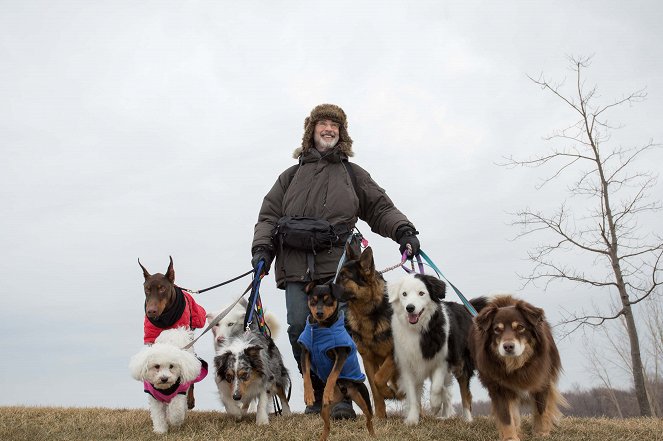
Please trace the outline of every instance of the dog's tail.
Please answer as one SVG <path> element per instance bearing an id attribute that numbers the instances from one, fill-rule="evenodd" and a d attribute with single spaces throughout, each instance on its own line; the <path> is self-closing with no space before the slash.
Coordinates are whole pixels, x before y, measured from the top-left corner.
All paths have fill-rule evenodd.
<path id="1" fill-rule="evenodd" d="M 266 312 L 265 317 L 265 322 L 270 331 L 270 335 L 274 340 L 277 336 L 281 328 L 280 322 L 278 320 L 276 315 L 270 312 Z"/>
<path id="2" fill-rule="evenodd" d="M 489 302 L 489 298 L 484 296 L 474 298 L 469 301 L 470 304 L 474 307 L 478 314 Z"/>
<path id="3" fill-rule="evenodd" d="M 371 401 L 368 390 L 364 382 L 360 382 L 362 383 L 357 383 L 357 388 L 360 394 L 366 403 L 367 406 L 370 414 L 373 415 L 373 411 L 371 403 Z"/>

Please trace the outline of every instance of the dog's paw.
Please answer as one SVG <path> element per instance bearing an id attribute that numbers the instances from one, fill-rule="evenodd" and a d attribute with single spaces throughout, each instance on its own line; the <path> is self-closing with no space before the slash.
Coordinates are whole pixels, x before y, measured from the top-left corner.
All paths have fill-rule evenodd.
<path id="1" fill-rule="evenodd" d="M 168 426 L 166 425 L 154 425 L 153 428 L 154 433 L 161 435 L 162 434 L 166 434 L 168 431 Z"/>
<path id="2" fill-rule="evenodd" d="M 305 391 L 304 398 L 305 404 L 308 406 L 312 406 L 314 403 L 315 399 L 313 391 L 311 389 L 310 393 L 309 391 Z"/>
<path id="3" fill-rule="evenodd" d="M 413 426 L 418 424 L 419 420 L 419 417 L 415 415 L 408 415 L 405 419 L 404 421 L 405 425 L 409 426 Z"/>
<path id="4" fill-rule="evenodd" d="M 266 414 L 262 415 L 263 414 L 257 414 L 256 417 L 256 424 L 259 425 L 267 425 L 269 424 L 269 420 L 267 415 Z"/>

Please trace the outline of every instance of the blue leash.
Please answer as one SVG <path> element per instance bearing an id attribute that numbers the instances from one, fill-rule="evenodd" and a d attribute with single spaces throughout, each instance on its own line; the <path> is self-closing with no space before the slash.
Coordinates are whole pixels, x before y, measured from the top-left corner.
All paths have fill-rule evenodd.
<path id="1" fill-rule="evenodd" d="M 445 277 L 439 269 L 427 255 L 424 251 L 420 249 L 419 254 L 427 263 L 437 274 L 441 278 L 445 280 L 450 285 L 462 302 L 466 308 L 474 318 L 478 314 L 476 310 L 473 306 L 454 284 Z"/>
<path id="2" fill-rule="evenodd" d="M 244 322 L 244 327 L 248 330 L 252 321 L 253 315 L 258 297 L 260 283 L 261 279 L 260 277 L 265 262 L 261 260 L 258 264 L 252 284 L 252 288 L 251 293 L 249 297 L 248 307 Z"/>

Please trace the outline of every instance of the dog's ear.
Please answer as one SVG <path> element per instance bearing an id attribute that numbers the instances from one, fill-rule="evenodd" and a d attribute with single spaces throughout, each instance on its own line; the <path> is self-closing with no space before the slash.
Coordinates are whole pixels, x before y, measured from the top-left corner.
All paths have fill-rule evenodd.
<path id="1" fill-rule="evenodd" d="M 151 276 L 144 266 L 141 264 L 139 259 L 138 257 L 138 262 L 140 267 L 142 268 L 144 277 L 146 281 L 150 276 Z"/>
<path id="2" fill-rule="evenodd" d="M 363 274 L 366 275 L 372 274 L 375 270 L 374 260 L 373 257 L 373 253 L 371 248 L 369 245 L 362 253 L 359 259 L 360 267 Z"/>
<path id="3" fill-rule="evenodd" d="M 166 277 L 170 282 L 174 284 L 175 276 L 175 274 L 173 266 L 173 261 L 172 256 L 169 256 L 170 260 L 170 262 L 168 268 L 166 272 Z"/>
<path id="4" fill-rule="evenodd" d="M 262 348 L 261 346 L 257 345 L 253 346 L 250 346 L 245 349 L 244 352 L 251 361 L 252 359 L 252 366 L 254 362 L 259 360 L 259 354 Z"/>
<path id="5" fill-rule="evenodd" d="M 206 314 L 206 319 L 208 323 L 211 323 L 217 315 L 217 313 L 210 312 Z"/>
<path id="6" fill-rule="evenodd" d="M 229 362 L 232 352 L 226 351 L 221 354 L 214 357 L 214 361 L 215 369 L 217 377 L 221 379 L 221 380 L 225 380 L 226 372 L 228 368 Z"/>
<path id="7" fill-rule="evenodd" d="M 313 281 L 306 283 L 304 287 L 304 291 L 307 295 L 311 294 L 316 285 L 317 284 Z"/>
<path id="8" fill-rule="evenodd" d="M 150 347 L 147 347 L 142 350 L 136 354 L 130 359 L 129 368 L 131 374 L 134 379 L 140 381 L 144 381 L 147 379 L 147 375 L 149 368 L 148 361 L 149 363 L 149 357 L 151 352 Z"/>
<path id="9" fill-rule="evenodd" d="M 185 350 L 181 350 L 181 355 L 175 362 L 180 365 L 181 372 L 180 374 L 182 382 L 189 382 L 194 380 L 200 375 L 202 366 L 201 361 L 191 353 Z"/>
<path id="10" fill-rule="evenodd" d="M 415 277 L 423 282 L 432 300 L 439 303 L 445 298 L 446 290 L 446 284 L 442 281 L 434 276 L 421 274 L 416 274 Z"/>
<path id="11" fill-rule="evenodd" d="M 352 246 L 348 243 L 346 243 L 345 247 L 346 257 L 346 261 L 352 260 L 356 260 L 359 257 L 355 252 Z"/>
<path id="12" fill-rule="evenodd" d="M 516 307 L 521 313 L 527 322 L 538 338 L 541 331 L 542 324 L 545 319 L 544 310 L 533 305 L 527 302 L 521 300 L 516 302 Z"/>
<path id="13" fill-rule="evenodd" d="M 401 291 L 402 279 L 397 281 L 387 283 L 387 287 L 388 299 L 390 303 L 393 303 L 398 300 Z"/>
<path id="14" fill-rule="evenodd" d="M 498 309 L 496 305 L 489 304 L 483 308 L 474 319 L 474 324 L 483 334 L 490 333 L 493 325 L 493 320 L 496 313 Z"/>

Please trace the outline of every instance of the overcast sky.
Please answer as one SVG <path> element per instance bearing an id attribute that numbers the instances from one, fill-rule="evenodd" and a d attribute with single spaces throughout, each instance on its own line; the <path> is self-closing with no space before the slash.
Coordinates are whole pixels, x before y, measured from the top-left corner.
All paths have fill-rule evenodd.
<path id="1" fill-rule="evenodd" d="M 609 119 L 626 125 L 613 140 L 630 146 L 663 139 L 663 15 L 660 2 L 580 1 L 559 2 L 319 1 L 0 1 L 0 246 L 0 275 L 4 286 L 0 316 L 2 405 L 147 407 L 141 385 L 129 376 L 128 359 L 142 347 L 143 297 L 138 256 L 150 272 L 164 272 L 172 254 L 179 286 L 201 289 L 249 270 L 253 228 L 261 201 L 280 172 L 294 163 L 291 153 L 301 142 L 304 119 L 315 105 L 328 102 L 340 105 L 348 115 L 356 162 L 366 169 L 419 229 L 422 246 L 447 276 L 469 297 L 511 291 L 545 309 L 550 322 L 559 322 L 561 311 L 605 303 L 608 295 L 561 284 L 523 289 L 517 274 L 528 272 L 527 251 L 536 241 L 515 241 L 510 213 L 524 207 L 551 209 L 565 198 L 565 181 L 538 192 L 534 187 L 544 170 L 511 170 L 495 165 L 506 155 L 529 156 L 549 149 L 542 137 L 573 122 L 569 110 L 526 78 L 544 73 L 557 79 L 571 78 L 566 55 L 594 55 L 588 79 L 608 102 L 646 86 L 648 101 L 616 111 Z M 559 341 L 563 364 L 562 389 L 594 384 L 576 338 Z M 388 267 L 398 261 L 397 244 L 376 236 L 362 222 L 358 225 L 374 248 L 378 267 Z M 198 296 L 199 303 L 209 310 L 218 309 L 243 290 L 246 280 Z M 196 388 L 199 409 L 221 409 L 212 376 Z M 263 305 L 285 319 L 283 295 L 270 279 L 263 284 Z M 276 339 L 291 369 L 296 371 L 284 330 Z M 198 354 L 212 362 L 212 339 L 205 335 L 198 344 Z M 663 158 L 656 152 L 643 164 L 658 172 Z M 292 406 L 303 409 L 299 381 Z M 596 262 L 574 256 L 574 263 L 590 267 Z M 472 387 L 476 396 L 485 397 L 476 379 Z M 661 216 L 646 221 L 661 227 Z"/>

